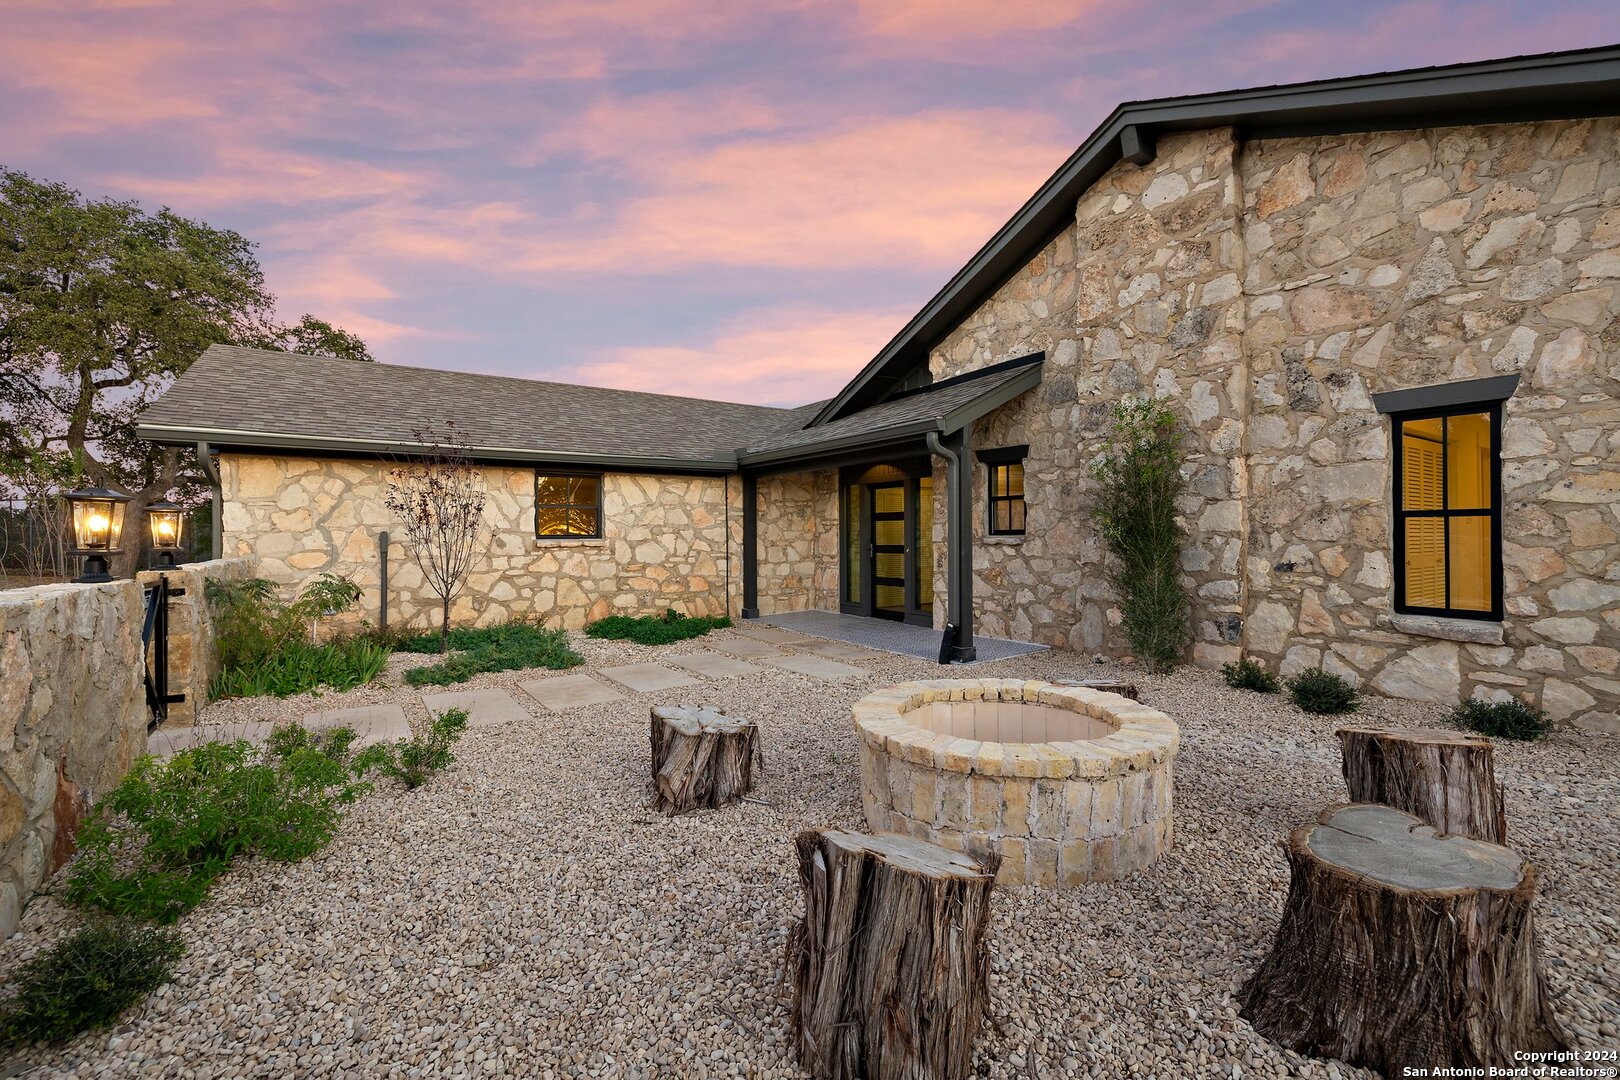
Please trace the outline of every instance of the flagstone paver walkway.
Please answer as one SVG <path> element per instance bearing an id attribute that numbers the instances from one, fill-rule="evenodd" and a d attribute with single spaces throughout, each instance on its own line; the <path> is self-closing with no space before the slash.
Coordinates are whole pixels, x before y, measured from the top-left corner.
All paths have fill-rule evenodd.
<path id="1" fill-rule="evenodd" d="M 746 659 L 753 659 L 782 656 L 784 652 L 771 644 L 747 637 L 720 639 L 707 643 L 715 650 Z"/>
<path id="2" fill-rule="evenodd" d="M 853 661 L 868 661 L 885 659 L 884 653 L 839 641 L 821 641 L 795 647 L 803 652 L 838 660 Z"/>
<path id="3" fill-rule="evenodd" d="M 639 663 L 597 669 L 598 673 L 636 692 L 648 692 L 685 686 L 701 685 L 697 679 L 654 663 Z"/>
<path id="4" fill-rule="evenodd" d="M 736 634 L 773 645 L 796 646 L 815 642 L 823 639 L 763 624 L 751 623 L 732 628 Z"/>
<path id="5" fill-rule="evenodd" d="M 711 652 L 668 655 L 661 657 L 666 662 L 711 678 L 725 678 L 750 675 L 761 673 L 765 669 L 744 660 Z"/>
<path id="6" fill-rule="evenodd" d="M 582 673 L 521 682 L 519 687 L 548 710 L 555 712 L 591 705 L 598 705 L 624 699 L 623 692 Z"/>
<path id="7" fill-rule="evenodd" d="M 852 676 L 863 676 L 869 673 L 861 669 L 826 657 L 811 655 L 791 655 L 778 658 L 766 658 L 762 662 L 777 667 L 818 678 L 827 679 L 834 679 Z"/>
<path id="8" fill-rule="evenodd" d="M 367 745 L 380 741 L 409 738 L 411 734 L 404 708 L 397 704 L 361 706 L 308 714 L 303 719 L 304 726 L 313 730 L 344 726 L 354 729 L 358 735 L 357 745 Z"/>
<path id="9" fill-rule="evenodd" d="M 468 712 L 468 727 L 478 728 L 532 720 L 531 714 L 507 691 L 497 688 L 467 690 L 422 694 L 422 701 L 431 714 L 437 715 L 451 709 L 460 708 Z"/>

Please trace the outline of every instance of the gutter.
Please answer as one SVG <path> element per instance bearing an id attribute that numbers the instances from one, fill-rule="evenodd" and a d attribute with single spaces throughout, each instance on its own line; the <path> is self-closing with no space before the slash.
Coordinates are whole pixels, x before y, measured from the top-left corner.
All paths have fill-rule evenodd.
<path id="1" fill-rule="evenodd" d="M 223 501 L 221 476 L 212 459 L 210 444 L 205 441 L 197 441 L 196 446 L 197 462 L 210 483 L 211 493 L 211 559 L 216 560 L 223 558 L 223 526 L 222 515 Z"/>

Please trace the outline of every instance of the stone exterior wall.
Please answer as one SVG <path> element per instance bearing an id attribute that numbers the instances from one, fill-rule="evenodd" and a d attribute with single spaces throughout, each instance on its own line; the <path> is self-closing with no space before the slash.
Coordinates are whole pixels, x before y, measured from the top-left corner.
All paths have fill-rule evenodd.
<path id="1" fill-rule="evenodd" d="M 0 592 L 0 940 L 14 932 L 21 908 L 41 883 L 71 855 L 77 829 L 93 800 L 117 784 L 146 747 L 148 714 L 141 643 L 144 609 L 142 582 L 127 580 L 95 585 L 61 584 Z M 211 677 L 212 632 L 201 597 L 205 577 L 247 577 L 252 568 L 242 559 L 195 564 L 169 574 L 188 594 L 171 602 L 171 692 L 186 691 L 191 710 Z M 192 714 L 171 707 L 171 718 Z"/>
<path id="2" fill-rule="evenodd" d="M 543 541 L 534 535 L 534 468 L 489 466 L 485 472 L 492 540 L 488 557 L 475 568 L 451 612 L 455 625 L 482 625 L 521 615 L 535 615 L 554 625 L 572 629 L 609 614 L 652 614 L 672 607 L 690 615 L 720 615 L 740 608 L 740 480 L 733 478 L 607 473 L 603 488 L 603 538 Z M 378 619 L 378 532 L 389 530 L 389 625 L 436 626 L 440 607 L 403 541 L 403 531 L 383 503 L 390 465 L 382 461 L 224 454 L 221 460 L 225 551 L 257 554 L 263 575 L 286 585 L 290 593 L 319 572 L 346 574 L 363 588 L 362 616 L 374 622 Z"/>
<path id="3" fill-rule="evenodd" d="M 171 694 L 184 694 L 184 701 L 170 703 L 165 727 L 186 727 L 195 724 L 199 706 L 207 702 L 209 685 L 219 669 L 214 627 L 207 608 L 206 585 L 207 580 L 242 580 L 255 576 L 257 560 L 247 557 L 183 564 L 177 569 L 160 572 L 170 583 L 168 622 L 168 684 Z M 137 573 L 136 579 L 144 588 L 161 576 L 156 570 Z"/>
<path id="4" fill-rule="evenodd" d="M 763 476 L 757 481 L 758 529 L 758 596 L 761 615 L 804 610 L 838 610 L 839 591 L 839 533 L 838 477 L 835 469 Z"/>
<path id="5" fill-rule="evenodd" d="M 1090 651 L 1123 652 L 1118 613 L 1102 580 L 1103 554 L 1086 519 L 1090 462 L 1102 441 L 1114 401 L 1146 393 L 1173 400 L 1189 431 L 1186 579 L 1194 595 L 1194 660 L 1210 666 L 1249 651 L 1286 671 L 1320 663 L 1383 694 L 1443 702 L 1515 694 L 1583 726 L 1620 730 L 1620 366 L 1620 169 L 1615 119 L 1241 142 L 1229 129 L 1166 135 L 1146 166 L 1118 163 L 1077 203 L 1075 227 L 1062 234 L 931 353 L 934 376 L 946 377 L 1040 350 L 1047 354 L 1044 385 L 978 424 L 976 447 L 1027 443 L 1028 535 L 1009 541 L 983 537 L 985 470 L 976 468 L 975 606 L 980 629 Z M 1507 404 L 1503 452 L 1507 617 L 1502 625 L 1413 619 L 1393 614 L 1390 423 L 1371 407 L 1374 392 L 1514 372 L 1523 382 Z M 943 475 L 936 475 L 937 520 L 943 522 Z"/>

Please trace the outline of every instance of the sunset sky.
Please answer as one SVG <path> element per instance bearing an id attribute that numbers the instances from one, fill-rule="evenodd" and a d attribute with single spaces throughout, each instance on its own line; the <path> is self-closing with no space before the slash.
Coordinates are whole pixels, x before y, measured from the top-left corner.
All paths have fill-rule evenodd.
<path id="1" fill-rule="evenodd" d="M 0 0 L 0 163 L 98 195 L 133 196 L 253 238 L 285 318 L 309 311 L 363 334 L 381 360 L 788 405 L 828 395 L 863 365 L 1120 101 L 1620 42 L 1616 0 L 1271 3 L 1260 1 L 805 0 L 801 3 L 677 0 L 441 1 Z"/>

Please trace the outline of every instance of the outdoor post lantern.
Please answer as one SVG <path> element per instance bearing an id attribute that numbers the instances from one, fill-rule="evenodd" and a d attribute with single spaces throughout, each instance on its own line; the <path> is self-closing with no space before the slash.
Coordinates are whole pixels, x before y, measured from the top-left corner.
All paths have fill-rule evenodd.
<path id="1" fill-rule="evenodd" d="M 106 582 L 112 580 L 108 567 L 107 557 L 119 553 L 127 503 L 132 497 L 104 487 L 94 487 L 68 493 L 64 496 L 71 508 L 71 518 L 75 545 L 68 553 L 85 557 L 84 573 L 74 581 L 84 583 Z"/>
<path id="2" fill-rule="evenodd" d="M 150 504 L 146 509 L 149 524 L 150 534 L 156 562 L 154 569 L 174 569 L 177 565 L 176 557 L 181 548 L 184 514 L 183 508 L 175 503 L 165 500 Z"/>

